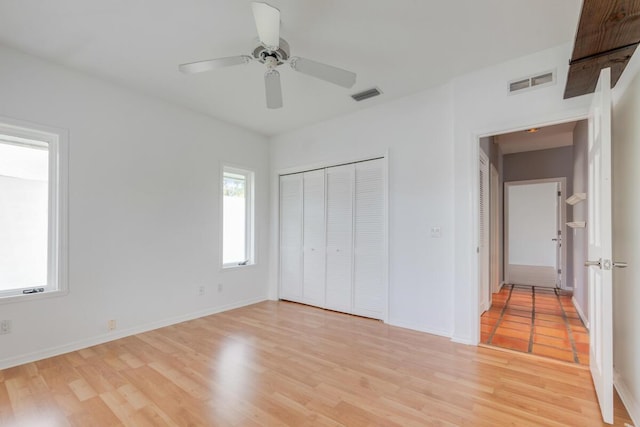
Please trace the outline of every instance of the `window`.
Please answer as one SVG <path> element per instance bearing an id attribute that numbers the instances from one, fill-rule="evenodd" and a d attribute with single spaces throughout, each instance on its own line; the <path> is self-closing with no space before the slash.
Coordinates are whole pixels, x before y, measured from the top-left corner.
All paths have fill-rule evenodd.
<path id="1" fill-rule="evenodd" d="M 66 179 L 62 172 L 66 170 L 66 140 L 62 132 L 45 130 L 39 127 L 26 127 L 0 118 L 0 301 L 9 301 L 15 298 L 31 298 L 41 295 L 66 291 L 66 254 L 63 250 L 66 246 L 66 211 L 65 207 Z"/>
<path id="2" fill-rule="evenodd" d="M 253 206 L 253 189 L 254 173 L 250 171 L 231 167 L 224 167 L 222 183 L 222 207 L 223 211 L 222 226 L 223 231 L 222 242 L 222 263 L 224 268 L 238 266 L 250 265 L 254 263 L 254 240 L 253 225 L 254 221 Z"/>

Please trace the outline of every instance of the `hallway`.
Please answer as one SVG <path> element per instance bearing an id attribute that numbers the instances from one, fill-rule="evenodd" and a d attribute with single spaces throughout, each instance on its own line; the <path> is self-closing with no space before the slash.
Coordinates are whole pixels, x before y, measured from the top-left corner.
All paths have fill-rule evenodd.
<path id="1" fill-rule="evenodd" d="M 589 335 L 571 301 L 571 294 L 555 289 L 517 285 L 504 285 L 500 292 L 493 295 L 492 307 L 481 316 L 481 343 L 585 365 L 589 365 Z"/>

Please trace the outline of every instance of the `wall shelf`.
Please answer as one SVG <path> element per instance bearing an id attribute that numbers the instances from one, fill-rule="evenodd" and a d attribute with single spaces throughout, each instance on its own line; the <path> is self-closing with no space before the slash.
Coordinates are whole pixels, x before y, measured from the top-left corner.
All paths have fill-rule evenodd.
<path id="1" fill-rule="evenodd" d="M 571 222 L 567 222 L 566 225 L 572 228 L 585 228 L 586 226 L 586 222 L 584 221 L 575 221 Z"/>
<path id="2" fill-rule="evenodd" d="M 574 193 L 573 195 L 566 199 L 566 203 L 570 205 L 574 205 L 586 199 L 586 193 Z"/>

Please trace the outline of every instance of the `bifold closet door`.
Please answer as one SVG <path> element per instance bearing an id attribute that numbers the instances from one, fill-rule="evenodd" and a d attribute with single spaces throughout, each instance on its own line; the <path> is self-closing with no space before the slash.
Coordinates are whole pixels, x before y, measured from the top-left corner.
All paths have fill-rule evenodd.
<path id="1" fill-rule="evenodd" d="M 354 212 L 353 220 L 354 226 L 353 289 L 353 314 L 382 319 L 386 305 L 385 239 L 385 192 L 384 163 L 381 159 L 355 163 Z"/>
<path id="2" fill-rule="evenodd" d="M 326 168 L 327 201 L 326 210 L 327 217 L 326 224 L 326 297 L 325 304 L 326 308 L 350 313 L 352 309 L 352 271 L 353 239 L 353 202 L 354 164 Z"/>
<path id="3" fill-rule="evenodd" d="M 324 307 L 325 301 L 325 187 L 325 171 L 323 169 L 303 173 L 303 302 L 312 305 Z"/>
<path id="4" fill-rule="evenodd" d="M 303 173 L 280 176 L 280 298 L 288 300 L 302 302 L 303 286 L 303 253 L 302 249 L 303 243 Z"/>

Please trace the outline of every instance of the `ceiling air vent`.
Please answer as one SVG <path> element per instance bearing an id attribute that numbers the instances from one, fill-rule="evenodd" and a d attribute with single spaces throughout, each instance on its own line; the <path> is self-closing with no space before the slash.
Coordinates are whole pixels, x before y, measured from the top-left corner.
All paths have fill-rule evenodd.
<path id="1" fill-rule="evenodd" d="M 354 100 L 359 102 L 379 95 L 382 93 L 378 88 L 373 88 L 354 94 L 350 95 Z"/>
<path id="2" fill-rule="evenodd" d="M 508 83 L 508 90 L 509 94 L 517 93 L 548 86 L 555 84 L 555 70 L 536 74 L 536 75 L 525 77 L 513 80 Z"/>

